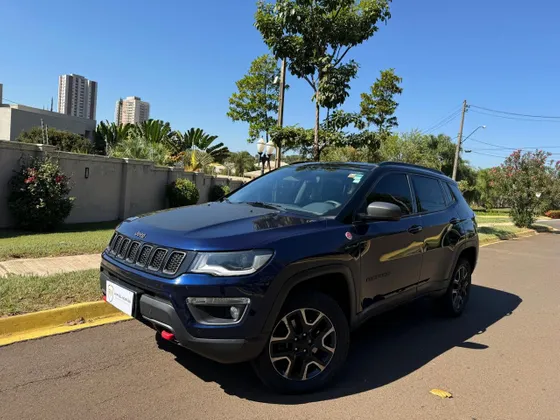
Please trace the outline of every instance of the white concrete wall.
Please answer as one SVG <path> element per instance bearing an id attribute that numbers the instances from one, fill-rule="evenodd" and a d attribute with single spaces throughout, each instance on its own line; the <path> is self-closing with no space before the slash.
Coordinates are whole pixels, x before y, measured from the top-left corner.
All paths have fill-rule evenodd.
<path id="1" fill-rule="evenodd" d="M 58 160 L 62 170 L 70 179 L 72 190 L 70 195 L 75 197 L 74 206 L 66 222 L 71 223 L 97 222 L 115 220 L 166 208 L 165 186 L 179 177 L 190 179 L 196 184 L 200 194 L 199 203 L 206 203 L 211 186 L 217 184 L 229 184 L 232 190 L 242 185 L 242 181 L 214 177 L 198 173 L 185 172 L 181 169 L 154 166 L 152 162 L 140 160 L 111 158 L 103 156 L 87 155 L 55 151 L 53 146 L 35 145 L 0 140 L 0 228 L 13 227 L 13 221 L 7 207 L 7 201 L 9 194 L 9 180 L 20 167 L 23 161 L 33 156 L 38 157 L 48 155 Z"/>

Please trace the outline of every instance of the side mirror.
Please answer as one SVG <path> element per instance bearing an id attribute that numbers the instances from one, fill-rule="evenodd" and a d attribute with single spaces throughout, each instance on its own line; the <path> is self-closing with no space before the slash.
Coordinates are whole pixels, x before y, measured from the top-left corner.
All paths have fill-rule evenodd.
<path id="1" fill-rule="evenodd" d="M 367 210 L 367 214 L 361 214 L 360 217 L 362 220 L 371 221 L 397 221 L 401 219 L 401 208 L 395 204 L 384 202 L 373 202 L 368 205 Z"/>

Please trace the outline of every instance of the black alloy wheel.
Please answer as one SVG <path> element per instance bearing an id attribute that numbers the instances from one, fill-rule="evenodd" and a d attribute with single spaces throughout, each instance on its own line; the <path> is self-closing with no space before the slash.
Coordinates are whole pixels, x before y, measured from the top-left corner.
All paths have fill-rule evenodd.
<path id="1" fill-rule="evenodd" d="M 287 379 L 303 381 L 311 379 L 325 370 L 331 361 L 336 350 L 336 332 L 332 322 L 325 314 L 318 310 L 310 308 L 301 308 L 293 311 L 283 317 L 277 324 L 272 334 L 269 345 L 269 352 L 270 360 L 278 374 Z"/>
<path id="2" fill-rule="evenodd" d="M 463 312 L 468 302 L 470 296 L 472 271 L 469 261 L 465 259 L 461 259 L 457 264 L 453 273 L 449 286 L 445 295 L 441 299 L 441 303 L 444 310 L 448 315 L 455 317 L 460 316 Z"/>
<path id="3" fill-rule="evenodd" d="M 305 393 L 317 390 L 325 386 L 338 372 L 345 362 L 348 351 L 350 333 L 348 320 L 338 303 L 330 296 L 314 291 L 308 291 L 289 298 L 278 317 L 266 347 L 258 358 L 253 363 L 253 367 L 263 383 L 281 393 Z"/>

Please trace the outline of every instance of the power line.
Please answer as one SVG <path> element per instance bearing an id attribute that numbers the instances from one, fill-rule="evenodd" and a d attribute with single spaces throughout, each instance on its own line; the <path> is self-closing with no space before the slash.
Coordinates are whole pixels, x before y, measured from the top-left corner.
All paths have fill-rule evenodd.
<path id="1" fill-rule="evenodd" d="M 535 115 L 518 113 L 503 111 L 482 107 L 474 105 L 470 105 L 471 107 L 476 108 L 487 111 L 504 114 L 516 116 L 535 118 L 552 119 L 560 119 L 560 116 L 551 116 Z"/>
<path id="2" fill-rule="evenodd" d="M 508 147 L 495 144 L 478 140 L 479 139 L 473 138 L 471 136 L 470 140 L 479 143 L 494 147 L 498 149 L 511 150 L 515 150 L 536 149 L 542 149 L 540 150 L 549 149 L 555 149 L 560 148 L 560 146 L 540 146 L 518 147 Z"/>
<path id="3" fill-rule="evenodd" d="M 421 134 L 425 134 L 443 126 L 449 123 L 450 122 L 460 114 L 462 105 L 461 107 L 456 108 L 452 113 L 427 129 L 421 132 Z"/>
<path id="4" fill-rule="evenodd" d="M 7 98 L 3 97 L 2 100 L 15 104 L 19 104 L 18 103 Z"/>
<path id="5" fill-rule="evenodd" d="M 503 115 L 492 113 L 474 110 L 470 111 L 477 114 L 479 114 L 494 117 L 511 120 L 521 121 L 540 122 L 545 122 L 560 123 L 560 119 L 542 119 L 530 118 L 518 117 Z"/>
<path id="6" fill-rule="evenodd" d="M 507 156 L 501 156 L 487 153 L 479 152 L 472 150 L 471 149 L 470 153 L 474 153 L 476 154 L 488 156 L 495 157 L 503 159 L 507 158 Z"/>

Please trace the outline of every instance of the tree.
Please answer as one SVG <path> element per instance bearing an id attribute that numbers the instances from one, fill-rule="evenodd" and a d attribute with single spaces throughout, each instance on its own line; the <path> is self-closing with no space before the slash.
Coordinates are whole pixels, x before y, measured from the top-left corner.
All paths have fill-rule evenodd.
<path id="1" fill-rule="evenodd" d="M 532 152 L 521 153 L 521 150 L 516 150 L 501 164 L 500 168 L 491 173 L 497 178 L 497 187 L 502 194 L 508 197 L 511 205 L 510 215 L 517 227 L 528 227 L 533 224 L 540 205 L 540 197 L 548 188 L 551 182 L 551 168 L 546 166 L 550 153 L 539 150 Z"/>
<path id="2" fill-rule="evenodd" d="M 48 137 L 48 144 L 55 146 L 57 150 L 78 153 L 92 153 L 93 149 L 93 145 L 91 141 L 77 134 L 67 131 L 59 130 L 55 128 L 49 127 L 47 131 Z M 34 127 L 29 130 L 21 132 L 16 141 L 35 144 L 44 144 L 44 131 L 39 127 Z"/>
<path id="3" fill-rule="evenodd" d="M 249 152 L 246 151 L 236 152 L 231 153 L 227 160 L 226 167 L 228 163 L 232 164 L 236 175 L 242 177 L 245 172 L 253 170 L 255 165 L 255 159 Z"/>
<path id="4" fill-rule="evenodd" d="M 279 92 L 279 84 L 275 82 L 280 78 L 280 69 L 276 59 L 268 55 L 262 55 L 253 61 L 248 72 L 243 78 L 236 82 L 237 92 L 233 93 L 229 100 L 230 107 L 226 115 L 234 121 L 242 121 L 249 124 L 249 135 L 248 142 L 252 143 L 264 133 L 267 143 L 271 129 L 277 125 L 277 119 Z"/>
<path id="5" fill-rule="evenodd" d="M 212 145 L 212 143 L 219 137 L 214 135 L 209 135 L 199 128 L 192 128 L 183 133 L 178 131 L 165 138 L 166 143 L 171 150 L 171 154 L 174 156 L 175 160 L 181 160 L 185 162 L 185 166 L 187 166 L 186 158 L 191 160 L 196 159 L 199 161 L 204 155 L 200 153 L 195 153 L 195 150 L 206 154 L 212 158 L 207 163 L 214 161 L 221 163 L 230 154 L 229 150 L 222 142 Z"/>
<path id="6" fill-rule="evenodd" d="M 352 147 L 349 146 L 345 147 L 329 147 L 325 149 L 322 155 L 321 159 L 322 161 L 341 162 L 352 162 L 365 161 L 367 158 L 365 151 L 362 149 L 356 149 Z"/>
<path id="7" fill-rule="evenodd" d="M 129 130 L 129 136 L 135 138 L 140 138 L 151 144 L 160 143 L 165 143 L 173 133 L 170 126 L 169 122 L 165 122 L 161 120 L 150 119 L 141 123 L 132 125 Z"/>
<path id="8" fill-rule="evenodd" d="M 315 161 L 320 159 L 320 111 L 321 107 L 333 110 L 343 103 L 348 95 L 349 83 L 357 75 L 358 65 L 355 61 L 342 62 L 350 50 L 370 38 L 378 29 L 378 23 L 387 21 L 390 17 L 389 0 L 317 0 L 312 2 L 308 0 L 278 0 L 273 4 L 263 1 L 259 1 L 256 16 L 256 26 L 261 33 L 265 42 L 277 58 L 286 59 L 291 73 L 299 78 L 303 78 L 312 88 L 315 105 L 315 122 L 313 142 L 313 153 Z"/>
<path id="9" fill-rule="evenodd" d="M 164 143 L 151 143 L 144 137 L 134 137 L 133 135 L 129 135 L 128 137 L 109 150 L 108 155 L 112 157 L 121 158 L 143 159 L 152 161 L 158 165 L 171 166 L 173 162 L 168 149 Z"/>
<path id="10" fill-rule="evenodd" d="M 109 150 L 113 148 L 118 144 L 124 141 L 128 136 L 128 134 L 133 125 L 129 124 L 121 124 L 121 125 L 107 121 L 101 121 L 97 126 L 94 136 L 97 154 L 108 154 Z"/>
<path id="11" fill-rule="evenodd" d="M 398 126 L 397 118 L 394 114 L 399 104 L 394 99 L 395 95 L 401 95 L 403 90 L 400 86 L 402 79 L 395 74 L 394 69 L 390 69 L 381 71 L 381 75 L 370 88 L 370 93 L 362 93 L 360 107 L 362 116 L 368 124 L 372 124 L 376 126 L 382 138 L 390 134 L 392 129 Z"/>

